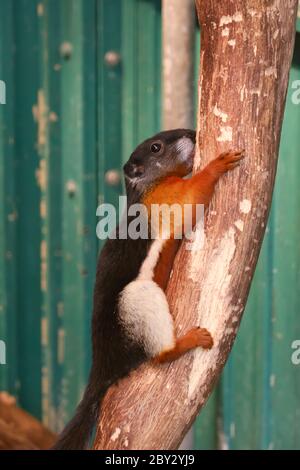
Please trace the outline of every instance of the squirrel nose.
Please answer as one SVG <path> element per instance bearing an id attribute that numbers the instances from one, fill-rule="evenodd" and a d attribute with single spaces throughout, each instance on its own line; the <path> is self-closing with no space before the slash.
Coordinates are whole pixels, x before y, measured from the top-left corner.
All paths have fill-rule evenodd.
<path id="1" fill-rule="evenodd" d="M 133 164 L 133 163 L 129 161 L 124 165 L 123 169 L 125 174 L 126 175 L 130 178 L 132 178 L 137 177 L 142 175 L 144 171 L 144 169 L 143 165 L 141 165 Z"/>

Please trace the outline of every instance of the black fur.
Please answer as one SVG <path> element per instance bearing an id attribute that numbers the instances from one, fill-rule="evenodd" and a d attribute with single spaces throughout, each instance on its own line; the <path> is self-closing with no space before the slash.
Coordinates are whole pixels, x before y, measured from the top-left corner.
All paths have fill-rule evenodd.
<path id="1" fill-rule="evenodd" d="M 118 320 L 117 311 L 116 313 L 118 296 L 125 286 L 137 277 L 141 263 L 145 259 L 149 244 L 149 240 L 112 240 L 108 239 L 99 257 L 94 294 L 94 308 L 92 320 L 92 338 L 93 348 L 92 367 L 87 388 L 73 418 L 63 431 L 53 449 L 64 450 L 84 449 L 87 445 L 94 425 L 97 419 L 99 406 L 109 386 L 128 374 L 146 359 L 145 355 L 141 347 L 129 341 L 124 334 Z"/>
<path id="2" fill-rule="evenodd" d="M 95 423 L 98 417 L 98 411 L 102 400 L 108 388 L 129 373 L 147 359 L 146 355 L 141 346 L 129 340 L 126 336 L 118 320 L 118 298 L 123 288 L 137 277 L 141 266 L 146 257 L 152 241 L 140 239 L 135 240 L 129 239 L 123 240 L 118 239 L 108 239 L 103 248 L 98 261 L 94 294 L 94 302 L 92 322 L 92 341 L 93 345 L 92 366 L 88 383 L 83 397 L 72 420 L 67 425 L 59 437 L 53 449 L 62 450 L 82 449 L 87 446 Z M 143 193 L 148 190 L 150 184 L 161 177 L 172 173 L 172 168 L 176 163 L 175 143 L 184 135 L 195 141 L 195 131 L 181 130 L 163 132 L 146 141 L 134 151 L 124 169 L 128 202 L 128 206 L 133 203 L 141 201 Z M 151 144 L 158 141 L 163 142 L 163 148 L 159 155 L 152 155 L 151 150 Z M 138 183 L 131 184 L 130 178 L 142 178 Z M 158 157 L 162 165 L 159 169 L 155 163 Z"/>

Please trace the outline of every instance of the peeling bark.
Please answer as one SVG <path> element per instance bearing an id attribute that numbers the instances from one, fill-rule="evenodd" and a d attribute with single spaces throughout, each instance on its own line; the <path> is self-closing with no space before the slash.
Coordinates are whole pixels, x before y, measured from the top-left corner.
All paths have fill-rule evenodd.
<path id="1" fill-rule="evenodd" d="M 145 365 L 110 390 L 104 400 L 95 443 L 95 449 L 175 449 L 204 404 L 221 372 L 236 336 L 260 250 L 271 202 L 287 86 L 294 41 L 297 0 L 266 0 L 263 6 L 261 0 L 197 0 L 196 4 L 202 31 L 197 155 L 195 165 L 196 170 L 225 150 L 245 148 L 246 157 L 240 168 L 226 175 L 219 183 L 205 223 L 205 240 L 203 249 L 193 252 L 186 250 L 184 243 L 177 257 L 167 293 L 179 335 L 196 324 L 208 328 L 214 337 L 215 344 L 211 351 L 197 350 L 172 364 L 159 367 Z"/>

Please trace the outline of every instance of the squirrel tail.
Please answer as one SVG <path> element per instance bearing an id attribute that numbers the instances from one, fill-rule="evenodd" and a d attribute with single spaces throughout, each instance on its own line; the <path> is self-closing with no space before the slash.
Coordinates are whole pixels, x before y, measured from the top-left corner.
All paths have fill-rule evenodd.
<path id="1" fill-rule="evenodd" d="M 88 447 L 90 439 L 93 429 L 98 417 L 100 406 L 106 392 L 111 384 L 97 388 L 93 386 L 92 382 L 90 382 L 86 389 L 83 397 L 77 408 L 74 416 L 59 436 L 57 441 L 52 448 L 52 450 L 82 450 Z"/>

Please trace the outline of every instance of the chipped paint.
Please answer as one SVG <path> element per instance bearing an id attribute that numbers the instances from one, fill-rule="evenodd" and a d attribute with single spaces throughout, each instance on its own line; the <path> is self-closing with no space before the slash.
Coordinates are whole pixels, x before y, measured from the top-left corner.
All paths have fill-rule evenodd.
<path id="1" fill-rule="evenodd" d="M 124 431 L 125 433 L 129 433 L 131 429 L 131 425 L 129 423 L 124 426 Z"/>
<path id="2" fill-rule="evenodd" d="M 255 95 L 260 96 L 261 94 L 261 90 L 257 88 L 258 89 L 255 89 L 249 90 L 250 95 Z"/>
<path id="3" fill-rule="evenodd" d="M 52 110 L 49 114 L 49 121 L 52 122 L 57 122 L 58 120 L 58 115 L 53 111 Z"/>
<path id="4" fill-rule="evenodd" d="M 249 8 L 248 11 L 249 15 L 253 18 L 255 17 L 260 18 L 262 17 L 262 12 L 260 11 L 258 11 L 252 8 Z"/>
<path id="5" fill-rule="evenodd" d="M 233 135 L 233 131 L 231 127 L 227 126 L 225 127 L 221 126 L 220 129 L 221 134 L 218 136 L 217 141 L 220 142 L 231 142 L 232 140 Z"/>
<path id="6" fill-rule="evenodd" d="M 40 204 L 40 215 L 42 219 L 45 219 L 47 215 L 47 208 L 46 201 L 43 199 L 41 199 Z"/>
<path id="7" fill-rule="evenodd" d="M 63 364 L 64 360 L 65 346 L 65 332 L 63 328 L 59 328 L 57 334 L 58 335 L 57 340 L 57 354 L 58 362 L 59 364 Z"/>
<path id="8" fill-rule="evenodd" d="M 267 179 L 269 176 L 269 171 L 265 170 L 262 170 L 262 176 L 261 174 L 262 178 Z M 265 209 L 267 208 L 266 206 Z"/>
<path id="9" fill-rule="evenodd" d="M 73 52 L 73 46 L 71 42 L 65 41 L 63 42 L 62 42 L 59 49 L 61 57 L 66 60 L 70 59 L 71 56 Z"/>
<path id="10" fill-rule="evenodd" d="M 50 405 L 49 404 L 49 372 L 47 367 L 43 366 L 41 370 L 41 376 L 42 374 L 41 380 L 42 400 L 42 410 L 44 418 L 44 425 L 49 426 Z"/>
<path id="11" fill-rule="evenodd" d="M 46 140 L 48 121 L 49 116 L 48 115 L 48 108 L 46 102 L 44 91 L 40 89 L 38 92 L 38 100 L 37 104 L 32 107 L 33 116 L 38 125 L 38 131 L 37 140 L 38 148 L 42 147 L 46 144 Z"/>
<path id="12" fill-rule="evenodd" d="M 44 292 L 48 291 L 47 290 L 47 244 L 45 240 L 42 240 L 41 243 L 40 248 L 41 268 L 41 290 Z"/>
<path id="13" fill-rule="evenodd" d="M 39 163 L 39 167 L 36 171 L 35 174 L 37 182 L 38 185 L 41 191 L 45 191 L 47 186 L 47 176 L 46 165 L 46 161 L 42 159 Z"/>
<path id="14" fill-rule="evenodd" d="M 232 307 L 232 311 L 237 312 L 240 310 L 240 305 L 233 305 Z"/>
<path id="15" fill-rule="evenodd" d="M 243 232 L 244 226 L 244 222 L 240 219 L 236 221 L 235 220 L 234 224 L 239 231 Z"/>
<path id="16" fill-rule="evenodd" d="M 196 391 L 199 396 L 199 383 L 205 383 L 204 377 L 209 370 L 213 370 L 218 360 L 220 349 L 220 341 L 223 335 L 224 325 L 232 313 L 230 286 L 231 279 L 230 266 L 235 253 L 236 246 L 235 237 L 235 231 L 232 226 L 222 237 L 212 255 L 207 267 L 208 271 L 201 287 L 201 296 L 197 308 L 198 319 L 197 320 L 198 324 L 203 325 L 211 332 L 214 339 L 214 347 L 208 351 L 198 349 L 193 352 L 194 356 L 191 371 L 189 377 L 188 396 L 191 400 Z M 199 250 L 191 259 L 190 267 L 188 275 L 189 279 L 196 283 L 199 283 L 199 263 L 203 262 L 203 257 L 206 250 L 205 245 L 203 250 Z M 214 295 L 212 295 L 212 287 L 214 290 Z"/>
<path id="17" fill-rule="evenodd" d="M 228 118 L 228 114 L 227 114 L 221 110 L 219 109 L 217 105 L 215 105 L 213 112 L 215 116 L 219 117 L 219 119 L 220 117 L 223 123 L 227 122 Z"/>
<path id="18" fill-rule="evenodd" d="M 226 27 L 222 30 L 222 36 L 224 37 L 228 37 L 229 35 L 230 30 L 228 29 L 230 28 Z"/>
<path id="19" fill-rule="evenodd" d="M 256 16 L 257 12 L 255 9 L 250 8 L 249 7 L 248 12 L 252 18 L 253 17 Z"/>
<path id="20" fill-rule="evenodd" d="M 75 181 L 74 180 L 70 180 L 66 182 L 66 189 L 69 195 L 74 195 L 76 193 L 77 189 L 77 185 Z"/>
<path id="21" fill-rule="evenodd" d="M 275 66 L 271 66 L 266 69 L 264 73 L 266 77 L 273 76 L 276 78 L 277 78 L 277 68 Z"/>
<path id="22" fill-rule="evenodd" d="M 245 93 L 246 86 L 244 84 L 240 91 L 240 99 L 242 103 L 244 101 Z"/>
<path id="23" fill-rule="evenodd" d="M 8 216 L 7 217 L 9 222 L 15 222 L 17 220 L 18 216 L 18 215 L 17 211 L 13 211 L 12 213 L 8 214 Z"/>
<path id="24" fill-rule="evenodd" d="M 241 22 L 243 21 L 243 17 L 242 13 L 238 12 L 231 16 L 223 16 L 221 17 L 219 25 L 222 27 L 222 26 L 230 24 L 234 22 Z"/>
<path id="25" fill-rule="evenodd" d="M 237 40 L 233 39 L 228 41 L 228 45 L 234 48 L 235 48 L 236 44 L 236 41 Z"/>
<path id="26" fill-rule="evenodd" d="M 41 320 L 41 342 L 42 346 L 48 346 L 49 339 L 48 332 L 48 319 L 45 317 L 44 316 Z"/>
<path id="27" fill-rule="evenodd" d="M 272 388 L 274 387 L 276 382 L 276 378 L 275 374 L 271 374 L 270 377 L 270 387 Z"/>
<path id="28" fill-rule="evenodd" d="M 226 328 L 224 332 L 225 336 L 229 336 L 233 333 L 235 332 L 235 328 L 231 327 L 227 327 L 229 328 Z"/>
<path id="29" fill-rule="evenodd" d="M 240 202 L 240 212 L 244 214 L 248 214 L 250 212 L 252 205 L 250 200 L 246 199 L 244 199 L 244 200 Z"/>
<path id="30" fill-rule="evenodd" d="M 114 432 L 111 436 L 110 438 L 114 443 L 117 440 L 121 433 L 121 429 L 118 427 L 117 427 Z"/>
<path id="31" fill-rule="evenodd" d="M 40 18 L 41 17 L 44 15 L 44 5 L 43 3 L 39 3 L 37 6 L 37 14 Z"/>

